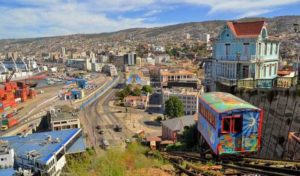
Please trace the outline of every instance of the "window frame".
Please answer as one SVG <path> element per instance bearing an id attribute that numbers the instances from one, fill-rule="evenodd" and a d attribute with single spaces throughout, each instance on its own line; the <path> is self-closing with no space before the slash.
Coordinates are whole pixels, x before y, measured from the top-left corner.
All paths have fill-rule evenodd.
<path id="1" fill-rule="evenodd" d="M 231 133 L 231 120 L 232 116 L 224 116 L 222 119 L 221 133 L 223 134 L 227 134 Z M 225 131 L 224 128 L 225 119 L 229 119 L 229 131 Z"/>
<path id="2" fill-rule="evenodd" d="M 242 121 L 243 123 L 243 119 L 242 115 L 238 114 L 239 115 L 225 116 L 222 117 L 221 126 L 222 124 L 221 129 L 221 134 L 234 134 L 242 132 L 243 127 L 242 126 L 240 131 L 236 131 L 234 127 L 235 127 L 235 123 L 236 121 L 232 119 L 236 119 L 240 118 L 242 120 L 241 122 L 243 125 Z M 225 119 L 229 119 L 229 131 L 225 131 L 224 128 Z"/>
<path id="3" fill-rule="evenodd" d="M 232 133 L 234 133 L 234 134 L 238 133 L 242 131 L 242 126 L 240 131 L 236 131 L 235 128 L 235 123 L 236 121 L 232 119 L 238 119 L 238 118 L 242 120 L 243 120 L 242 116 L 240 115 L 233 115 L 231 119 L 232 123 L 231 126 L 232 124 L 231 129 Z M 240 122 L 243 124 L 242 122 L 244 121 Z"/>

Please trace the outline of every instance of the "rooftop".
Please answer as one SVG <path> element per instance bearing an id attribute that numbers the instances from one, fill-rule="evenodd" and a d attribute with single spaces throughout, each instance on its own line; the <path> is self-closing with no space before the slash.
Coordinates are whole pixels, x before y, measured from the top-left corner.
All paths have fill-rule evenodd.
<path id="1" fill-rule="evenodd" d="M 259 36 L 257 35 L 260 35 L 262 29 L 265 24 L 265 21 L 255 21 L 251 22 L 227 22 L 228 27 L 229 27 L 235 36 L 235 37 L 242 38 L 255 38 Z"/>
<path id="2" fill-rule="evenodd" d="M 200 92 L 200 91 L 196 89 L 183 87 L 177 87 L 175 88 L 170 89 L 166 88 L 162 89 L 162 91 L 163 93 L 176 94 L 188 95 L 192 95 L 196 96 L 201 93 Z"/>
<path id="3" fill-rule="evenodd" d="M 79 118 L 78 116 L 71 107 L 65 105 L 63 106 L 55 107 L 55 110 L 53 111 L 51 111 L 51 120 L 63 120 Z"/>
<path id="4" fill-rule="evenodd" d="M 177 118 L 175 118 L 167 120 L 161 122 L 163 126 L 165 126 L 171 130 L 173 131 L 177 131 L 181 132 L 183 131 L 185 126 L 190 126 L 194 124 L 195 124 L 195 122 L 194 115 L 188 115 L 190 116 L 185 116 Z"/>
<path id="5" fill-rule="evenodd" d="M 34 133 L 26 136 L 18 136 L 0 137 L 0 140 L 8 141 L 9 145 L 14 149 L 17 156 L 24 158 L 33 157 L 38 162 L 42 164 L 46 164 L 48 160 L 52 157 L 54 153 L 58 152 L 62 147 L 68 143 L 70 139 L 76 135 L 81 132 L 81 129 L 72 129 L 70 130 L 54 131 L 38 133 Z M 77 148 L 77 152 L 84 150 L 84 145 L 83 140 L 79 139 L 75 143 L 79 141 L 81 145 L 76 144 Z"/>
<path id="6" fill-rule="evenodd" d="M 243 100 L 231 94 L 223 92 L 208 92 L 210 93 L 205 93 L 200 96 L 200 100 L 201 100 L 207 104 L 213 109 L 219 113 L 226 112 L 231 110 L 240 109 L 257 109 L 258 111 L 258 108 Z"/>
<path id="7" fill-rule="evenodd" d="M 179 75 L 194 75 L 196 74 L 187 70 L 173 70 L 171 71 L 160 71 L 160 73 L 162 76 L 166 76 Z"/>

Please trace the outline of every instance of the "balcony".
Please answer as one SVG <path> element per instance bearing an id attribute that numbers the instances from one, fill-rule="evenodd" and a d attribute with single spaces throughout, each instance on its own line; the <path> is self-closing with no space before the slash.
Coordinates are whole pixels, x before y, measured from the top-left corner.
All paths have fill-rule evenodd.
<path id="1" fill-rule="evenodd" d="M 244 61 L 253 62 L 270 61 L 275 59 L 272 59 L 267 56 L 261 55 L 263 56 L 255 55 L 248 55 L 246 56 L 242 55 L 239 57 L 239 61 L 243 62 Z M 216 57 L 218 59 L 216 60 L 227 61 L 238 61 L 238 59 L 237 55 L 220 55 Z M 276 60 L 278 60 L 277 58 Z"/>
<path id="2" fill-rule="evenodd" d="M 237 83 L 236 79 L 231 79 L 223 77 L 218 76 L 216 81 L 217 81 L 222 84 L 228 86 L 235 86 Z"/>
<path id="3" fill-rule="evenodd" d="M 224 55 L 220 56 L 221 55 L 217 56 L 217 60 L 228 61 L 238 61 L 237 55 Z M 239 61 L 250 61 L 251 58 L 255 56 L 247 55 L 249 56 L 241 56 L 239 57 Z"/>
<path id="4" fill-rule="evenodd" d="M 298 77 L 296 76 L 294 77 L 279 77 L 272 79 L 256 79 L 258 80 L 250 79 L 241 79 L 237 81 L 237 87 L 240 88 L 250 88 L 248 89 L 255 88 L 289 88 L 296 85 L 297 83 Z"/>

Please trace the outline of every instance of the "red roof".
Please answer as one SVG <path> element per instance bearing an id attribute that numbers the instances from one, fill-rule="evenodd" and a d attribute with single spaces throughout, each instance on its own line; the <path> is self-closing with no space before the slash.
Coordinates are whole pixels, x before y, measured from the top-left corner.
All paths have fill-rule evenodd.
<path id="1" fill-rule="evenodd" d="M 253 22 L 227 22 L 228 27 L 229 27 L 235 36 L 235 37 L 242 38 L 254 38 L 259 36 L 257 35 L 260 35 L 262 28 L 265 24 L 265 22 L 263 21 L 255 21 Z"/>

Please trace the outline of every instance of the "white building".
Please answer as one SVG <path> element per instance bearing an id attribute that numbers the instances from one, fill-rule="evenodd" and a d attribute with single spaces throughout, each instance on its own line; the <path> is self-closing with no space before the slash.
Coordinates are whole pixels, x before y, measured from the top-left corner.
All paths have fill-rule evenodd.
<path id="1" fill-rule="evenodd" d="M 105 65 L 102 63 L 92 63 L 92 71 L 97 72 L 102 72 L 102 67 Z"/>
<path id="2" fill-rule="evenodd" d="M 166 54 L 159 54 L 161 55 L 156 55 L 155 58 L 155 64 L 165 63 L 166 62 L 170 60 L 170 56 Z"/>
<path id="3" fill-rule="evenodd" d="M 162 89 L 162 103 L 163 111 L 165 108 L 165 102 L 172 96 L 178 97 L 182 102 L 184 106 L 184 111 L 185 115 L 192 115 L 196 113 L 197 111 L 198 102 L 198 98 L 197 98 L 202 92 L 203 94 L 203 89 L 199 90 L 201 91 L 195 89 L 189 88 L 173 88 L 171 89 Z"/>
<path id="4" fill-rule="evenodd" d="M 106 55 L 100 55 L 99 58 L 99 62 L 101 63 L 105 63 L 109 62 L 109 57 Z"/>
<path id="5" fill-rule="evenodd" d="M 50 116 L 50 122 L 51 130 L 62 130 L 69 129 L 80 128 L 80 122 L 79 117 L 77 113 L 75 113 L 73 109 L 67 106 L 60 106 L 62 107 L 58 107 L 51 109 L 49 114 Z"/>
<path id="6" fill-rule="evenodd" d="M 66 51 L 65 47 L 62 47 L 61 50 L 62 54 L 61 52 L 63 58 L 64 57 L 66 56 Z"/>
<path id="7" fill-rule="evenodd" d="M 164 46 L 154 46 L 153 48 L 154 52 L 162 52 L 162 53 L 166 51 Z"/>
<path id="8" fill-rule="evenodd" d="M 0 143 L 0 167 L 3 168 L 9 168 L 14 166 L 14 149 L 10 148 L 8 142 L 6 141 L 1 140 Z"/>

